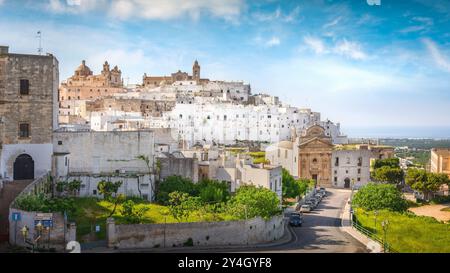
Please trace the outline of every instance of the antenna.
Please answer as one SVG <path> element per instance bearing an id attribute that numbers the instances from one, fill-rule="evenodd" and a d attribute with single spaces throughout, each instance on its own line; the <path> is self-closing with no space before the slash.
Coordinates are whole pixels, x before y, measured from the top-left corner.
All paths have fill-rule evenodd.
<path id="1" fill-rule="evenodd" d="M 40 30 L 37 33 L 36 39 L 37 37 L 39 41 L 38 54 L 41 55 L 42 55 L 43 50 L 42 47 L 42 34 Z"/>

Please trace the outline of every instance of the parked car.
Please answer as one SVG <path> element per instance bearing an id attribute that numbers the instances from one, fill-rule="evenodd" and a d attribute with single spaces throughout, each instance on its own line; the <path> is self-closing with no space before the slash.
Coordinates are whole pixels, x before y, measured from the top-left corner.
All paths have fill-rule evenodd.
<path id="1" fill-rule="evenodd" d="M 324 195 L 320 193 L 316 193 L 314 196 L 314 198 L 317 198 L 320 202 L 322 200 L 323 196 Z"/>
<path id="2" fill-rule="evenodd" d="M 292 226 L 302 226 L 303 220 L 302 214 L 300 213 L 291 213 L 289 220 L 289 224 Z"/>
<path id="3" fill-rule="evenodd" d="M 312 207 L 308 204 L 305 204 L 300 207 L 300 212 L 310 212 L 312 211 Z"/>
<path id="4" fill-rule="evenodd" d="M 317 203 L 315 202 L 310 201 L 306 201 L 305 204 L 305 205 L 309 205 L 311 208 L 311 210 L 317 207 Z"/>

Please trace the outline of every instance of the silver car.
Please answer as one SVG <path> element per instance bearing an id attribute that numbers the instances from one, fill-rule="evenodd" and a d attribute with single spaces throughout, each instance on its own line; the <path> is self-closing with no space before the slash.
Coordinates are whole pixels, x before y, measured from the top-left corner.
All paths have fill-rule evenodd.
<path id="1" fill-rule="evenodd" d="M 310 212 L 312 211 L 312 207 L 310 205 L 306 204 L 302 205 L 300 208 L 300 212 Z"/>

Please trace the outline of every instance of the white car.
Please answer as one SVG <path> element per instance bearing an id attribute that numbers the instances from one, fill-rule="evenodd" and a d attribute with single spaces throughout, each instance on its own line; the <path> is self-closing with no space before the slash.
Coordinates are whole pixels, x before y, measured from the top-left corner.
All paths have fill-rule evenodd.
<path id="1" fill-rule="evenodd" d="M 312 209 L 310 205 L 305 204 L 300 207 L 300 212 L 311 212 L 312 210 Z"/>

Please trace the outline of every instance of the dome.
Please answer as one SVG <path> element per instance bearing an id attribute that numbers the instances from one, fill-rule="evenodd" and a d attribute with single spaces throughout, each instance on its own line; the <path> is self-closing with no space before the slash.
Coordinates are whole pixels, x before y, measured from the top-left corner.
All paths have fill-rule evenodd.
<path id="1" fill-rule="evenodd" d="M 85 60 L 83 60 L 81 65 L 75 70 L 75 74 L 79 76 L 87 76 L 92 75 L 92 73 L 89 67 L 85 65 Z"/>

